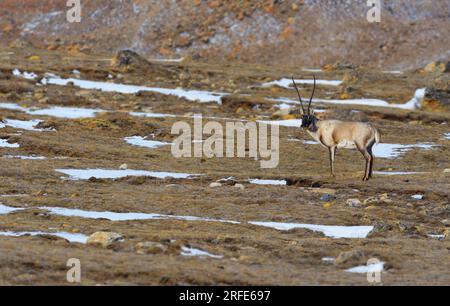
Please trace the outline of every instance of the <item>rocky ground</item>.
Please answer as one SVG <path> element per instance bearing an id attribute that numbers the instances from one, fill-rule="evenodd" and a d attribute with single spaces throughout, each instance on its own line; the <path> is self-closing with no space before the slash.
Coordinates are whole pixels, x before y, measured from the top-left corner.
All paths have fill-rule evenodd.
<path id="1" fill-rule="evenodd" d="M 213 61 L 222 60 L 240 60 L 246 62 L 285 65 L 297 65 L 303 67 L 316 67 L 332 62 L 345 60 L 369 67 L 388 69 L 410 69 L 424 66 L 428 61 L 448 60 L 450 40 L 448 33 L 450 6 L 449 1 L 421 0 L 384 0 L 380 23 L 368 23 L 366 16 L 369 9 L 367 0 L 243 0 L 239 1 L 203 0 L 162 1 L 156 0 L 113 0 L 82 1 L 81 23 L 69 23 L 66 18 L 67 0 L 29 0 L 25 1 L 3 0 L 0 5 L 0 45 L 22 45 L 24 39 L 38 46 L 54 50 L 67 50 L 73 53 L 92 52 L 111 55 L 122 49 L 131 49 L 150 58 L 176 58 L 189 56 Z"/>
<path id="2" fill-rule="evenodd" d="M 280 110 L 276 98 L 296 99 L 295 90 L 278 86 L 263 87 L 259 85 L 293 74 L 299 79 L 310 79 L 312 72 L 290 67 L 226 63 L 209 63 L 186 60 L 182 62 L 150 62 L 126 53 L 116 58 L 26 47 L 0 50 L 0 102 L 16 104 L 1 105 L 1 116 L 5 126 L 0 129 L 1 146 L 0 198 L 0 246 L 0 284 L 66 284 L 66 263 L 69 258 L 79 258 L 82 266 L 81 284 L 220 285 L 305 285 L 309 284 L 368 285 L 366 274 L 350 273 L 346 269 L 367 264 L 367 259 L 376 258 L 383 262 L 382 283 L 386 285 L 450 285 L 449 236 L 450 217 L 449 194 L 449 126 L 447 65 L 435 63 L 422 70 L 390 73 L 349 65 L 328 65 L 324 70 L 314 72 L 320 80 L 344 80 L 339 86 L 317 86 L 316 98 L 342 100 L 364 98 L 381 99 L 392 104 L 403 104 L 411 99 L 418 88 L 427 88 L 422 110 L 374 106 L 313 103 L 321 117 L 369 121 L 381 131 L 383 143 L 412 145 L 420 143 L 433 144 L 432 148 L 413 147 L 393 158 L 376 158 L 375 171 L 408 173 L 397 175 L 376 174 L 368 183 L 362 183 L 364 160 L 357 151 L 339 150 L 337 160 L 337 178 L 328 178 L 328 153 L 321 146 L 302 143 L 309 137 L 296 127 L 280 126 L 280 165 L 274 169 L 261 169 L 259 161 L 249 158 L 173 158 L 169 145 L 153 148 L 133 146 L 124 141 L 124 137 L 141 136 L 150 140 L 170 142 L 177 137 L 169 132 L 176 121 L 193 122 L 192 115 L 200 113 L 222 123 L 232 120 L 291 120 L 298 117 L 298 107 Z M 128 94 L 85 89 L 75 85 L 76 79 L 167 88 L 180 88 L 227 93 L 221 102 L 200 103 L 176 96 L 146 91 Z M 72 180 L 55 169 L 121 169 L 201 174 L 190 178 L 125 177 L 113 180 L 89 177 L 85 180 Z M 366 238 L 334 238 L 319 231 L 298 228 L 283 230 L 255 225 L 253 221 L 344 226 L 374 226 Z M 102 215 L 97 219 L 56 214 L 54 207 L 101 212 L 161 214 L 165 217 L 142 220 L 111 221 L 116 217 L 125 215 Z M 60 118 L 32 112 L 55 106 L 108 110 L 87 118 Z M 44 77 L 50 73 L 75 80 L 65 86 L 50 84 Z M 90 238 L 84 243 L 72 242 L 52 235 L 58 231 Z M 250 184 L 249 179 L 283 180 L 285 186 Z M 130 112 L 172 114 L 156 118 L 133 116 Z M 28 121 L 37 119 L 35 130 L 25 128 L 14 120 Z M 207 251 L 210 256 L 185 256 L 194 250 Z M 310 85 L 301 85 L 301 95 L 308 97 L 312 89 Z M 194 216 L 215 220 L 196 220 L 183 217 Z M 13 238 L 11 233 L 35 233 Z M 235 221 L 217 223 L 217 219 Z"/>

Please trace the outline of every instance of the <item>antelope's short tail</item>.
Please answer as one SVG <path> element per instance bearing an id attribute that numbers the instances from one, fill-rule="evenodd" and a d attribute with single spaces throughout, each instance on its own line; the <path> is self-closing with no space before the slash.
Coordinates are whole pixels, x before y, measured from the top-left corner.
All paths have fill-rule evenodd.
<path id="1" fill-rule="evenodd" d="M 376 128 L 375 130 L 375 140 L 376 144 L 379 144 L 381 140 L 381 136 L 378 130 Z"/>

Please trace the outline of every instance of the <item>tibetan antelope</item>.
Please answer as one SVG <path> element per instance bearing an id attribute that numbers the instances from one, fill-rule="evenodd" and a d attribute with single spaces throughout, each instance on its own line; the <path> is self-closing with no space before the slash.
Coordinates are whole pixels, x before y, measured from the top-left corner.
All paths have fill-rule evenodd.
<path id="1" fill-rule="evenodd" d="M 300 102 L 302 114 L 302 121 L 301 128 L 307 131 L 311 137 L 329 150 L 329 156 L 331 172 L 331 176 L 335 178 L 334 164 L 337 148 L 358 149 L 362 154 L 366 160 L 365 173 L 362 181 L 366 181 L 371 178 L 374 158 L 372 151 L 373 146 L 380 142 L 380 134 L 378 130 L 369 123 L 357 122 L 347 122 L 336 120 L 319 120 L 311 111 L 311 103 L 314 96 L 316 84 L 316 79 L 314 75 L 314 85 L 312 94 L 308 106 L 307 113 L 305 111 L 300 93 L 293 77 L 292 78 L 293 83 L 298 95 Z"/>

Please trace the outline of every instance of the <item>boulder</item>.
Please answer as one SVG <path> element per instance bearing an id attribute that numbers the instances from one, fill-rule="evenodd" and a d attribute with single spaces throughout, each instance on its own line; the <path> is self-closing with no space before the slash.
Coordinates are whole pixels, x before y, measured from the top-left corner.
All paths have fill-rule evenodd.
<path id="1" fill-rule="evenodd" d="M 154 65 L 148 61 L 137 53 L 133 51 L 129 50 L 123 50 L 118 52 L 116 56 L 112 59 L 111 64 L 112 66 L 120 68 L 126 72 L 133 70 L 145 69 L 149 69 L 157 73 L 162 72 L 155 63 Z"/>
<path id="2" fill-rule="evenodd" d="M 425 66 L 422 71 L 426 73 L 449 73 L 450 71 L 450 61 L 434 61 L 436 62 L 432 62 Z"/>
<path id="3" fill-rule="evenodd" d="M 450 90 L 441 89 L 435 88 L 427 88 L 424 99 L 422 103 L 422 109 L 428 111 L 435 111 L 439 112 L 446 111 L 450 111 Z"/>
<path id="4" fill-rule="evenodd" d="M 113 245 L 119 242 L 123 241 L 123 236 L 117 233 L 111 232 L 97 232 L 88 237 L 87 243 L 89 245 L 99 245 L 105 248 L 111 247 Z"/>

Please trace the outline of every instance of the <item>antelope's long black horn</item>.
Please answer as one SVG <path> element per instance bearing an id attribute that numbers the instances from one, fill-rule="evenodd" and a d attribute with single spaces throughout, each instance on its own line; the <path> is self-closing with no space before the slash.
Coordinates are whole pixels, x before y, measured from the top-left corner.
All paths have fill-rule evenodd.
<path id="1" fill-rule="evenodd" d="M 305 113 L 305 112 L 303 104 L 300 93 L 294 79 L 294 76 L 292 76 L 292 80 L 295 88 L 297 92 L 301 106 L 301 108 L 304 115 Z"/>
<path id="2" fill-rule="evenodd" d="M 314 96 L 316 87 L 316 78 L 314 74 L 313 76 L 314 80 L 313 91 L 311 97 L 309 101 L 308 110 L 308 115 L 310 115 L 310 111 L 312 100 Z"/>

